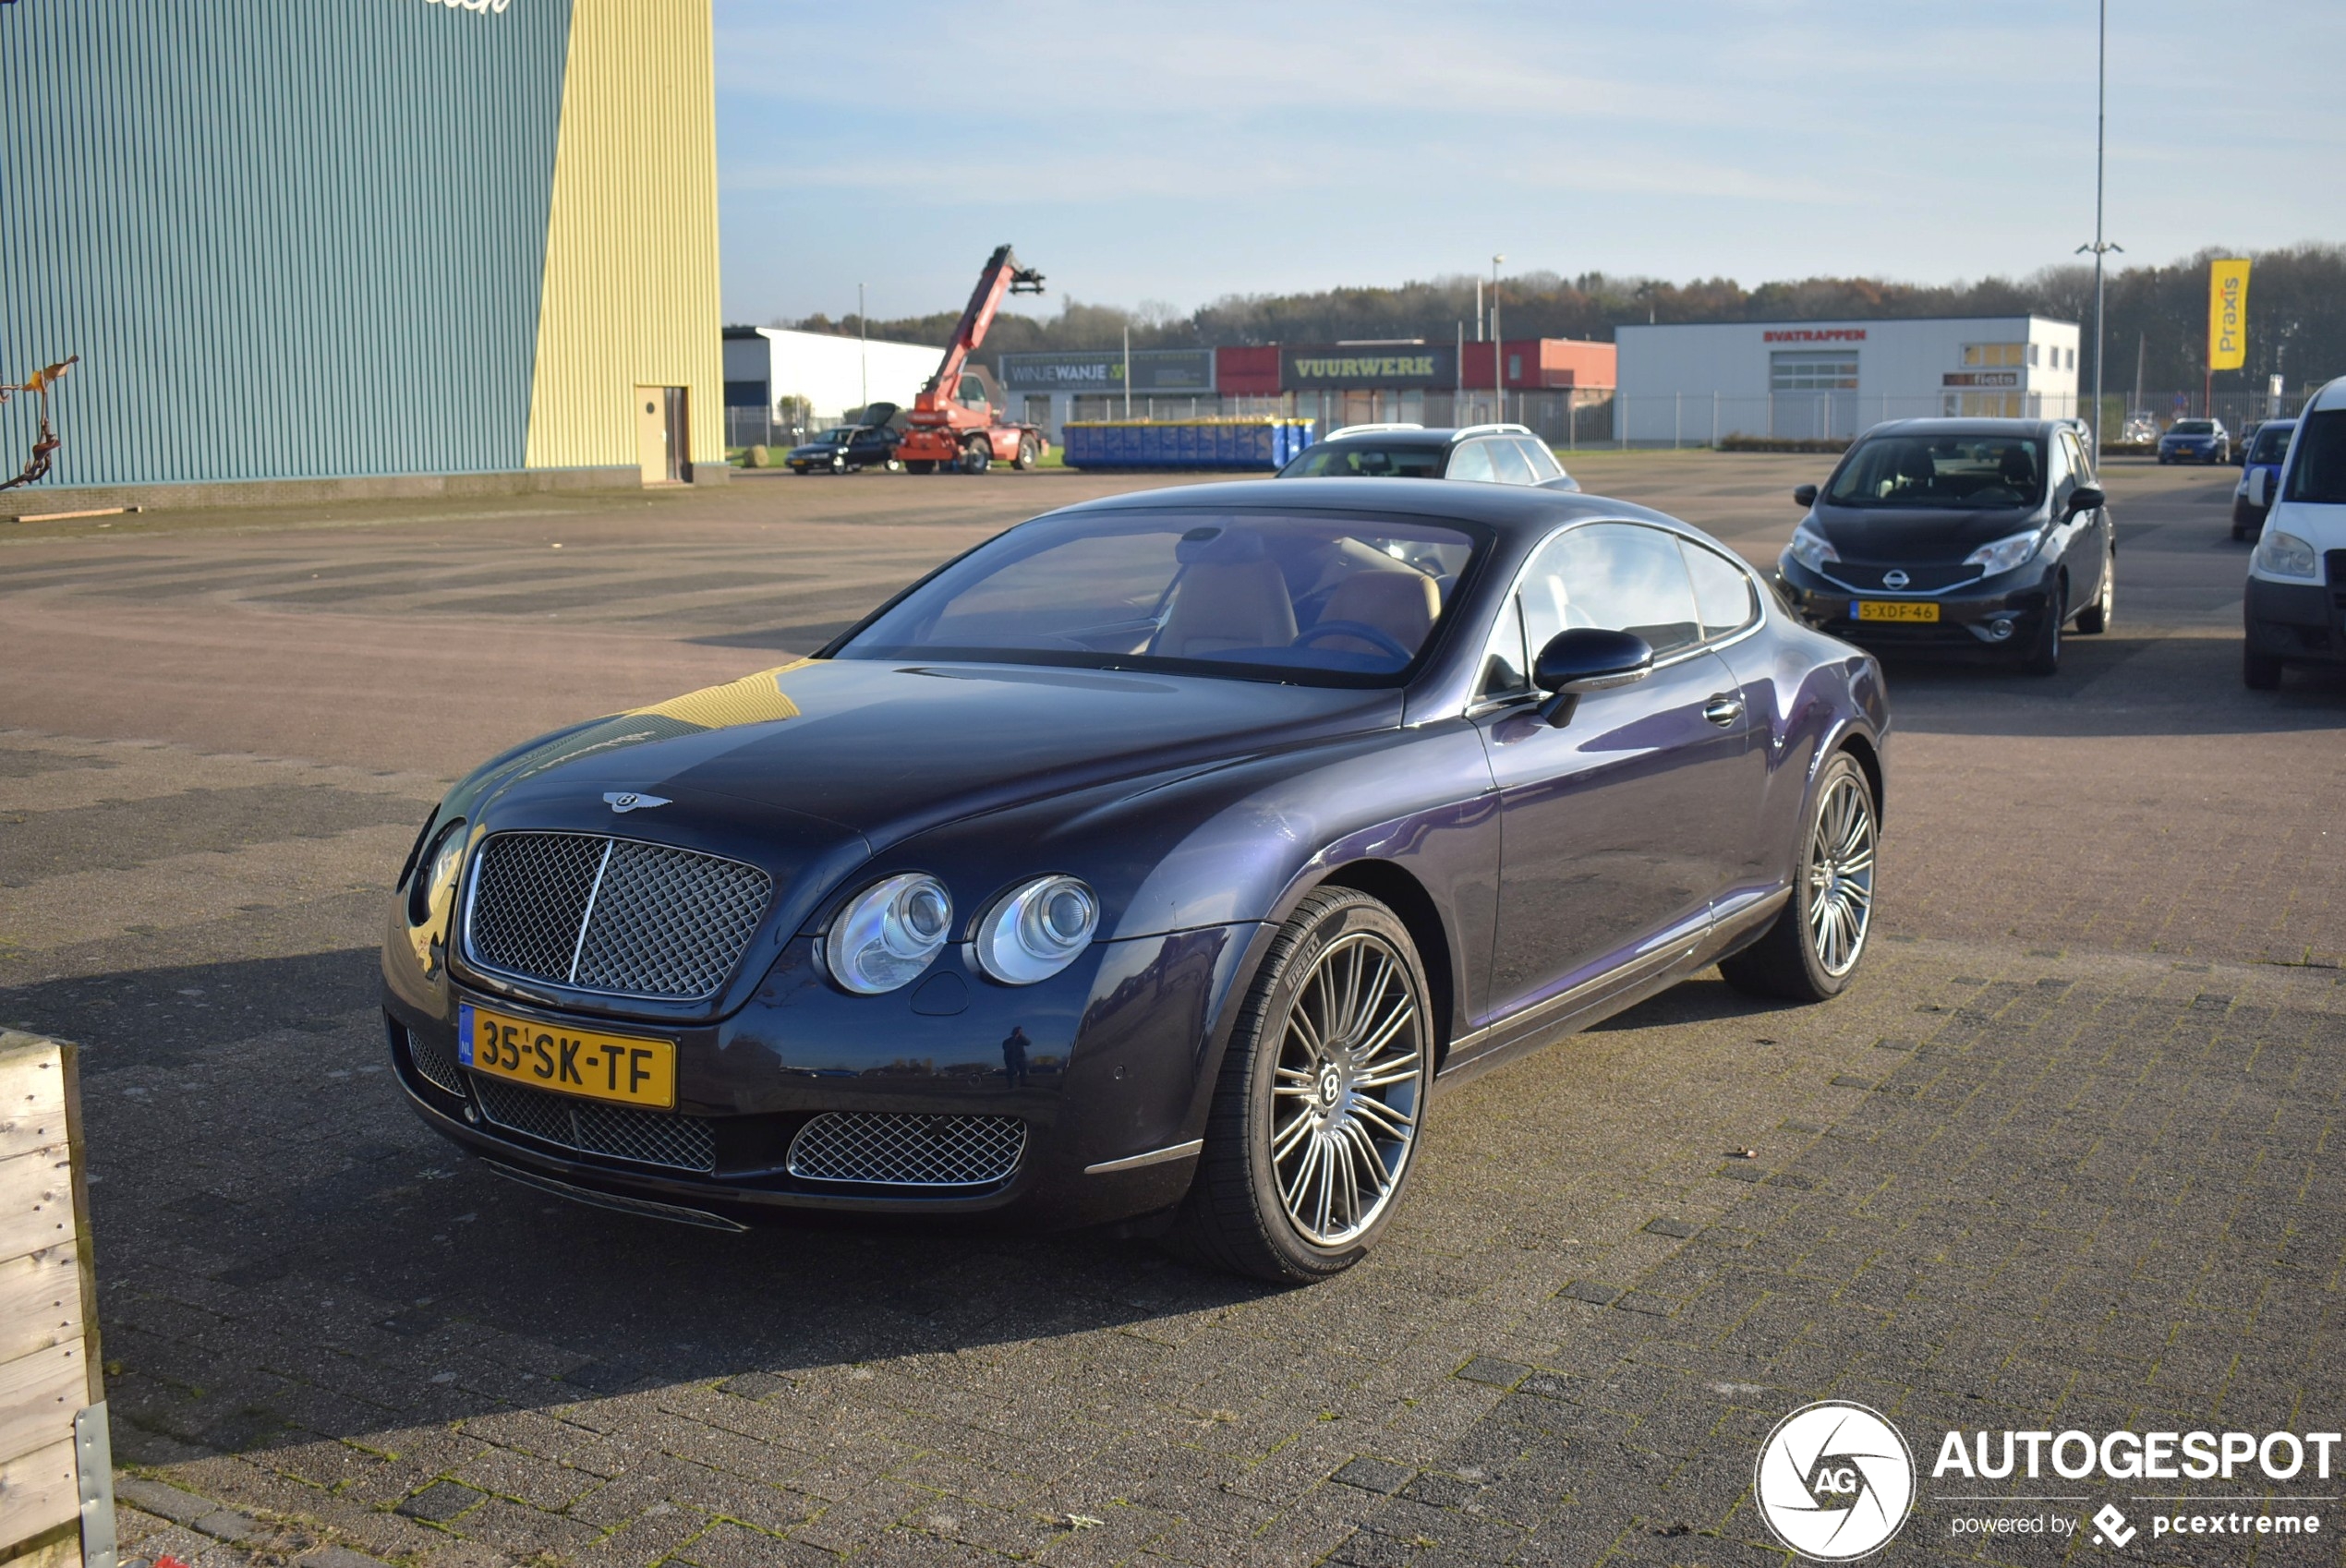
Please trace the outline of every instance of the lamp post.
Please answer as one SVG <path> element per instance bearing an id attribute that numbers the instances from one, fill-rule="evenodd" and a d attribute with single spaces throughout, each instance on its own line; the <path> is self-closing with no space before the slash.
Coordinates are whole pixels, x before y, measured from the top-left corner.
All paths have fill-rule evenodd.
<path id="1" fill-rule="evenodd" d="M 1504 341 L 1500 324 L 1501 315 L 1498 269 L 1505 259 L 1504 254 L 1493 254 L 1490 308 L 1493 361 L 1494 397 L 1499 421 L 1505 421 L 1504 357 Z"/>
<path id="2" fill-rule="evenodd" d="M 868 325 L 865 300 L 865 283 L 859 282 L 858 292 L 859 351 L 863 407 L 867 409 L 870 402 L 868 392 Z M 859 409 L 859 420 L 863 415 Z"/>
<path id="3" fill-rule="evenodd" d="M 2095 459 L 2098 464 L 2103 440 L 2104 285 L 2104 265 L 2107 253 L 2122 252 L 2122 247 L 2106 242 L 2103 228 L 2105 178 L 2107 0 L 2099 0 L 2098 12 L 2097 121 L 2097 171 L 2095 238 L 2091 246 L 2081 246 L 2076 253 L 2091 252 L 2094 256 L 2095 341 L 2093 366 L 2094 392 L 2092 427 Z"/>

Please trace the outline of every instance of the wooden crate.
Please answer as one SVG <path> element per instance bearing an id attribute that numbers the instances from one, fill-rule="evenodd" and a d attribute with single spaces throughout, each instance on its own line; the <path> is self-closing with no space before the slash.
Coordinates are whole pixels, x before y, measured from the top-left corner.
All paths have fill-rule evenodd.
<path id="1" fill-rule="evenodd" d="M 113 1556 L 110 1474 L 90 1478 L 104 1514 L 84 1529 L 76 1419 L 88 1410 L 81 1435 L 103 1456 L 103 1389 L 75 1046 L 0 1030 L 0 1565 L 86 1563 L 88 1568 L 110 1568 Z"/>

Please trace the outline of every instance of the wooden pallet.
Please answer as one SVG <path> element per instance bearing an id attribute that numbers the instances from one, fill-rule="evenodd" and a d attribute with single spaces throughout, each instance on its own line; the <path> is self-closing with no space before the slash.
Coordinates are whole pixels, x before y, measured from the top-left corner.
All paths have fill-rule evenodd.
<path id="1" fill-rule="evenodd" d="M 0 1030 L 0 1564 L 7 1568 L 112 1568 L 111 1473 L 91 1477 L 97 1502 L 85 1531 L 79 1442 L 91 1444 L 92 1468 L 107 1466 L 100 1349 L 75 1046 Z"/>

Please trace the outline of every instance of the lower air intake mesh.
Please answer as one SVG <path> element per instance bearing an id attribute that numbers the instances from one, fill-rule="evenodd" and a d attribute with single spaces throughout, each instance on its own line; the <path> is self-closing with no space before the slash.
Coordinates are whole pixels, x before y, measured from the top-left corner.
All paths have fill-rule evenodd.
<path id="1" fill-rule="evenodd" d="M 486 1118 L 490 1123 L 576 1152 L 700 1174 L 715 1171 L 715 1138 L 709 1122 L 701 1117 L 615 1105 L 538 1091 L 483 1075 L 474 1075 L 471 1086 Z"/>
<path id="2" fill-rule="evenodd" d="M 790 1175 L 806 1180 L 908 1187 L 970 1187 L 998 1184 L 1014 1174 L 1025 1150 L 1026 1131 L 1023 1120 L 1011 1116 L 865 1113 L 824 1113 L 812 1117 L 794 1137 L 787 1158 Z"/>

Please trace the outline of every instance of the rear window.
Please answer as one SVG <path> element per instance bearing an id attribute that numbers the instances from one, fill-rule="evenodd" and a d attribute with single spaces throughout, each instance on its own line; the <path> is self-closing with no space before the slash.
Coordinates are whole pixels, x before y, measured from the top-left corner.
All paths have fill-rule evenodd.
<path id="1" fill-rule="evenodd" d="M 2346 408 L 2314 413 L 2302 421 L 2287 474 L 2284 500 L 2312 504 L 2346 504 Z"/>
<path id="2" fill-rule="evenodd" d="M 1444 455 L 1444 447 L 1425 444 L 1332 442 L 1312 446 L 1282 471 L 1282 477 L 1369 476 L 1440 477 Z"/>

